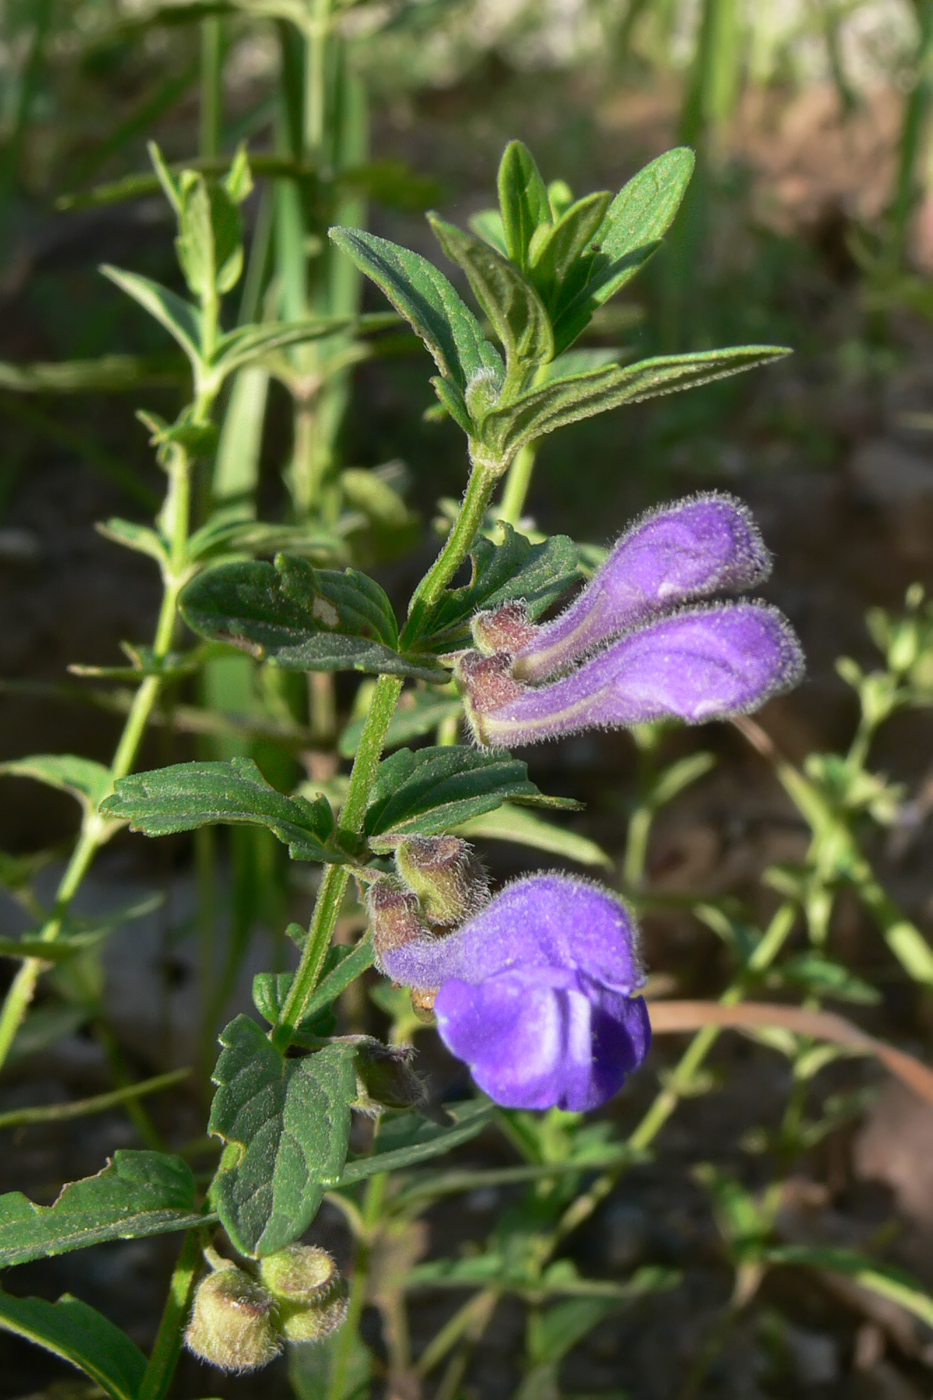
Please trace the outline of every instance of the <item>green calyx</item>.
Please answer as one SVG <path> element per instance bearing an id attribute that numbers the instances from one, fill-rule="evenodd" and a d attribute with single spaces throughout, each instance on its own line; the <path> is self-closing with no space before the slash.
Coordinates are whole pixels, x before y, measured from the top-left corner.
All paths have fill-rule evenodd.
<path id="1" fill-rule="evenodd" d="M 261 1260 L 259 1267 L 260 1279 L 274 1299 L 276 1325 L 285 1339 L 294 1343 L 311 1343 L 323 1340 L 340 1326 L 346 1315 L 348 1300 L 348 1288 L 332 1257 L 320 1247 L 296 1245 Z"/>

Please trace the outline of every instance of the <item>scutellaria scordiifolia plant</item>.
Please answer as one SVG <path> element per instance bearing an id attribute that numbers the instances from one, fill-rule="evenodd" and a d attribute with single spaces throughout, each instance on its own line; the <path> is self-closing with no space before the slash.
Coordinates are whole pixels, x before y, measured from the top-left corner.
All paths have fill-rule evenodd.
<path id="1" fill-rule="evenodd" d="M 171 569 L 172 609 L 154 662 L 165 666 L 176 600 L 185 622 L 206 643 L 239 649 L 266 672 L 362 674 L 350 774 L 282 793 L 248 756 L 188 763 L 131 775 L 128 761 L 86 799 L 95 822 L 159 835 L 226 823 L 265 827 L 296 860 L 322 867 L 309 928 L 288 927 L 300 953 L 293 971 L 257 975 L 252 994 L 260 1019 L 241 1013 L 222 1031 L 208 1129 L 223 1149 L 202 1200 L 186 1161 L 167 1152 L 120 1153 L 101 1176 L 69 1188 L 97 1213 L 94 1239 L 180 1228 L 189 1230 L 154 1354 L 143 1366 L 145 1400 L 162 1400 L 184 1328 L 197 1355 L 229 1370 L 264 1365 L 285 1343 L 318 1343 L 331 1368 L 327 1396 L 341 1399 L 367 1288 L 363 1253 L 346 1286 L 329 1257 L 300 1242 L 330 1190 L 363 1242 L 372 1242 L 389 1170 L 410 1171 L 477 1133 L 493 1114 L 557 1109 L 581 1114 L 605 1104 L 646 1059 L 651 1035 L 634 908 L 607 887 L 559 872 L 534 873 L 493 892 L 468 835 L 481 823 L 519 813 L 530 843 L 563 851 L 561 829 L 528 809 L 576 805 L 541 793 L 510 749 L 588 728 L 641 726 L 661 718 L 697 723 L 747 714 L 800 679 L 802 654 L 788 622 L 770 605 L 741 597 L 766 579 L 771 561 L 746 507 L 726 494 L 702 494 L 655 511 L 630 527 L 587 582 L 581 549 L 567 537 L 531 538 L 497 522 L 496 493 L 505 488 L 514 502 L 527 486 L 527 450 L 543 436 L 584 417 L 765 364 L 786 352 L 765 345 L 686 353 L 621 364 L 575 344 L 595 312 L 647 262 L 674 216 L 693 168 L 690 152 L 676 149 L 653 162 L 620 191 L 572 199 L 563 183 L 546 186 L 527 147 L 509 145 L 499 171 L 499 207 L 476 220 L 476 233 L 430 218 L 442 250 L 469 283 L 479 314 L 470 309 L 441 270 L 422 256 L 360 229 L 332 228 L 331 239 L 380 289 L 434 357 L 439 405 L 465 433 L 469 471 L 462 501 L 441 548 L 400 618 L 382 586 L 359 569 L 293 552 L 262 559 L 271 539 L 254 526 L 197 555 L 179 525 Z M 195 409 L 173 425 L 153 425 L 159 450 L 186 484 L 193 454 L 211 452 L 210 412 L 226 372 L 250 337 L 220 330 L 220 294 L 235 283 L 242 257 L 231 239 L 231 212 L 249 184 L 243 156 L 220 196 L 201 176 L 160 173 L 182 228 L 183 268 L 204 305 L 184 313 L 164 290 L 122 273 L 117 280 L 187 347 L 195 373 Z M 402 1041 L 428 1018 L 483 1094 L 444 1106 L 431 1100 Z M 21 1197 L 6 1218 L 14 1260 L 91 1241 L 70 1229 L 68 1191 L 45 1217 Z M 393 1019 L 393 1044 L 337 1031 L 335 1004 L 375 962 Z M 338 920 L 356 889 L 369 929 L 352 947 L 333 942 Z M 350 1152 L 352 1113 L 378 1119 L 370 1150 Z M 260 349 L 335 330 L 326 324 L 253 337 Z M 416 707 L 443 716 L 420 730 L 399 700 L 406 682 Z M 408 749 L 397 736 L 426 734 L 438 723 L 437 744 Z M 392 988 L 411 988 L 411 1025 Z M 208 1240 L 212 1229 L 224 1230 L 223 1257 Z M 476 743 L 458 743 L 463 720 Z M 469 558 L 470 581 L 453 583 Z"/>

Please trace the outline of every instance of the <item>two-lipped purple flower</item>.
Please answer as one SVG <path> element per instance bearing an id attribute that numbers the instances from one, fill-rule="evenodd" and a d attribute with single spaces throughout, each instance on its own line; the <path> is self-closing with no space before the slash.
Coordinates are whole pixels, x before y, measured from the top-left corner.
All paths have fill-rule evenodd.
<path id="1" fill-rule="evenodd" d="M 708 493 L 645 516 L 626 533 L 576 601 L 549 624 L 533 625 L 520 601 L 477 616 L 472 626 L 477 649 L 461 654 L 456 670 L 476 739 L 485 745 L 524 745 L 589 727 L 626 726 L 672 716 L 693 723 L 748 712 L 799 680 L 804 664 L 798 641 L 783 614 L 762 602 L 709 602 L 712 595 L 751 588 L 767 577 L 771 561 L 747 508 L 728 495 Z M 645 1057 L 651 1039 L 633 920 L 618 899 L 593 884 L 552 873 L 532 876 L 507 887 L 452 933 L 438 937 L 415 916 L 415 896 L 383 891 L 395 913 L 381 941 L 374 921 L 377 960 L 391 978 L 433 995 L 440 1033 L 449 1048 L 469 1064 L 477 1082 L 500 1104 L 515 1108 L 589 1110 L 608 1100 Z"/>
<path id="2" fill-rule="evenodd" d="M 777 609 L 757 601 L 700 602 L 714 594 L 752 588 L 769 576 L 770 557 L 746 506 L 726 494 L 711 493 L 682 501 L 642 518 L 620 540 L 598 572 L 572 605 L 551 622 L 537 627 L 527 621 L 520 601 L 473 620 L 477 650 L 464 653 L 456 665 L 471 724 L 479 743 L 506 747 L 529 744 L 592 727 L 623 727 L 671 716 L 692 723 L 748 712 L 799 681 L 803 670 L 802 652 L 789 623 Z"/>
<path id="3" fill-rule="evenodd" d="M 619 900 L 593 884 L 552 873 L 532 876 L 508 886 L 458 931 L 443 937 L 424 936 L 378 952 L 382 968 L 393 980 L 422 989 L 438 989 L 434 1005 L 440 1034 L 453 1053 L 467 1062 L 477 1083 L 498 1103 L 513 1108 L 591 1110 L 608 1100 L 648 1053 L 650 1030 L 645 1001 L 637 994 L 644 981 L 636 950 L 635 923 Z"/>

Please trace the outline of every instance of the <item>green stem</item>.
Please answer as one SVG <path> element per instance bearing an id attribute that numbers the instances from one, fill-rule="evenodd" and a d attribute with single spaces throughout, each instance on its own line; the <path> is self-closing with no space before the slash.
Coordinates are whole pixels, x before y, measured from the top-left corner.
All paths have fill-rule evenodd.
<path id="1" fill-rule="evenodd" d="M 468 552 L 482 525 L 485 513 L 500 473 L 492 467 L 484 465 L 475 467 L 471 475 L 457 519 L 438 558 L 416 589 L 411 600 L 408 619 L 400 640 L 400 647 L 404 650 L 417 636 L 421 625 L 430 609 L 440 596 Z"/>
<path id="2" fill-rule="evenodd" d="M 536 443 L 529 443 L 520 449 L 508 470 L 505 481 L 500 505 L 496 513 L 500 521 L 515 527 L 523 515 L 525 505 L 530 486 L 536 458 Z"/>
<path id="3" fill-rule="evenodd" d="M 42 1123 L 55 1122 L 102 1113 L 129 1100 L 158 1092 L 174 1085 L 187 1078 L 190 1072 L 187 1068 L 173 1071 L 91 1097 L 60 1104 L 46 1105 L 15 1110 L 0 1114 L 0 1130 L 16 1128 Z"/>
<path id="4" fill-rule="evenodd" d="M 149 1362 L 136 1400 L 161 1400 L 170 1387 L 181 1349 L 184 1329 L 190 1309 L 196 1283 L 202 1267 L 202 1251 L 199 1229 L 187 1233 L 171 1279 L 170 1288 Z"/>
<path id="5" fill-rule="evenodd" d="M 201 69 L 199 146 L 202 159 L 215 160 L 220 156 L 222 117 L 223 28 L 220 16 L 211 16 L 201 21 Z"/>
<path id="6" fill-rule="evenodd" d="M 351 1353 L 358 1331 L 360 1318 L 366 1299 L 369 1280 L 369 1267 L 389 1180 L 388 1173 L 376 1173 L 370 1178 L 364 1199 L 362 1215 L 362 1229 L 353 1268 L 347 1315 L 337 1338 L 325 1400 L 343 1400 L 346 1387 L 346 1375 Z"/>
<path id="7" fill-rule="evenodd" d="M 302 957 L 278 1021 L 271 1035 L 272 1042 L 282 1053 L 286 1050 L 318 981 L 332 937 L 349 879 L 349 871 L 345 865 L 330 864 L 324 873 Z M 402 688 L 402 678 L 382 674 L 377 682 L 351 774 L 348 794 L 341 813 L 340 830 L 352 835 L 359 833 L 381 756 L 386 734 Z"/>
<path id="8" fill-rule="evenodd" d="M 169 539 L 170 565 L 165 572 L 163 597 L 155 631 L 153 650 L 156 658 L 165 658 L 173 640 L 178 598 L 185 579 L 187 541 L 190 510 L 190 456 L 180 448 L 175 448 L 169 463 L 169 488 L 158 522 Z M 58 938 L 76 893 L 98 852 L 120 827 L 89 808 L 84 811 L 80 833 L 57 890 L 53 909 L 39 933 L 40 940 L 52 942 Z M 165 685 L 161 675 L 147 676 L 135 693 L 110 768 L 111 787 L 131 770 L 150 716 Z M 0 1011 L 0 1069 L 4 1064 L 33 997 L 38 980 L 46 964 L 42 959 L 32 958 L 23 961 L 9 988 Z"/>

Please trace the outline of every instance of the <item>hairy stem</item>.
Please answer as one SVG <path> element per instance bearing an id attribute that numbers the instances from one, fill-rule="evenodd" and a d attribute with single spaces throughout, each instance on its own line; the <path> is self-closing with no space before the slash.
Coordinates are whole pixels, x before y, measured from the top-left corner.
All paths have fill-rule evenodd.
<path id="1" fill-rule="evenodd" d="M 192 1230 L 187 1233 L 173 1273 L 153 1350 L 136 1400 L 161 1400 L 170 1387 L 181 1349 L 184 1330 L 202 1263 L 201 1230 Z"/>

